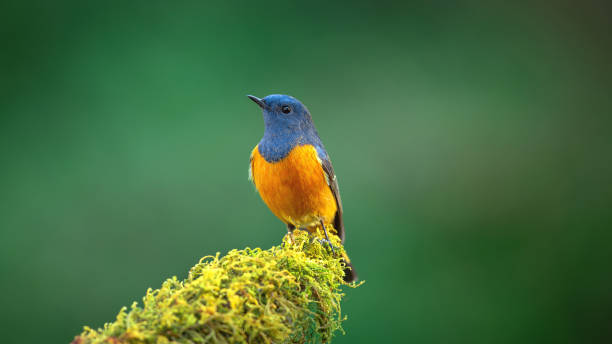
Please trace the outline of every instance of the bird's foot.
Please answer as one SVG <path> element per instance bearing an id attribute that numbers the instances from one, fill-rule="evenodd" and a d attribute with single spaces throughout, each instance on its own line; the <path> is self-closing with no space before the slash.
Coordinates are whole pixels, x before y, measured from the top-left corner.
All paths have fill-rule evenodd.
<path id="1" fill-rule="evenodd" d="M 334 246 L 332 245 L 325 225 L 323 219 L 322 220 L 321 218 L 320 223 L 325 235 L 325 240 L 320 240 L 321 243 L 325 242 L 328 243 L 329 246 L 332 252 L 333 253 L 335 254 Z"/>
<path id="2" fill-rule="evenodd" d="M 324 245 L 327 244 L 332 252 L 333 253 L 335 254 L 335 249 L 337 249 L 337 247 L 336 247 L 332 244 L 330 240 L 326 239 L 321 239 L 317 238 L 320 244 Z"/>
<path id="3" fill-rule="evenodd" d="M 306 228 L 302 228 L 294 226 L 295 225 L 288 224 L 287 227 L 289 236 L 289 240 L 290 242 L 294 242 L 294 232 L 296 229 L 299 230 L 304 231 L 309 234 L 312 234 Z M 285 244 L 284 240 L 281 245 L 282 248 L 284 248 Z"/>

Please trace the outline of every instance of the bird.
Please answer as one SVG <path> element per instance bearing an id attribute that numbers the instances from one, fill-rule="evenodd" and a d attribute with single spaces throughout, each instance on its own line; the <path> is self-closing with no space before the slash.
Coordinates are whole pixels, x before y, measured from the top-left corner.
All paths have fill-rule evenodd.
<path id="1" fill-rule="evenodd" d="M 310 112 L 300 101 L 289 95 L 273 94 L 262 98 L 251 95 L 246 96 L 262 108 L 265 130 L 262 138 L 252 151 L 249 164 L 249 178 L 254 184 L 262 199 L 276 217 L 286 224 L 289 234 L 298 228 L 312 233 L 321 227 L 325 235 L 325 241 L 333 248 L 328 235 L 337 235 L 343 244 L 345 239 L 345 230 L 343 220 L 343 211 L 337 179 L 331 161 L 314 125 Z M 343 259 L 345 264 L 344 281 L 348 283 L 357 281 L 357 275 L 347 255 Z"/>

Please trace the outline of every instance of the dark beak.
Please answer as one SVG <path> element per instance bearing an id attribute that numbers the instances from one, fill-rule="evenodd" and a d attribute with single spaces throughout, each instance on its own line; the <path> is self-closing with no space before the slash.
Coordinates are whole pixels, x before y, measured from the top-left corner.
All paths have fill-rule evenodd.
<path id="1" fill-rule="evenodd" d="M 259 98 L 252 95 L 247 95 L 248 99 L 249 98 L 263 109 L 264 109 L 265 105 L 265 104 L 262 99 Z"/>

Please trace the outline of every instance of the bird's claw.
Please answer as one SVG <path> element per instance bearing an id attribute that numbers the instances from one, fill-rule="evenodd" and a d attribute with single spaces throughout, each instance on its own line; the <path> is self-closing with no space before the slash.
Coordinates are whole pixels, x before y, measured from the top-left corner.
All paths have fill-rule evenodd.
<path id="1" fill-rule="evenodd" d="M 326 239 L 321 239 L 317 238 L 320 244 L 324 245 L 325 244 L 329 245 L 329 247 L 334 255 L 335 253 L 335 247 L 337 250 L 337 247 L 336 247 L 332 244 L 330 240 Z"/>

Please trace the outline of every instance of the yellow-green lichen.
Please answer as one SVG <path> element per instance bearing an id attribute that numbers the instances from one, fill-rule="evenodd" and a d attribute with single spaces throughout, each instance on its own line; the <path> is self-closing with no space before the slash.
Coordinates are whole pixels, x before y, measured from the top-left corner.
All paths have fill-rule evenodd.
<path id="1" fill-rule="evenodd" d="M 340 301 L 343 295 L 339 287 L 344 284 L 343 279 L 342 247 L 337 239 L 332 240 L 337 248 L 333 254 L 327 245 L 321 243 L 302 231 L 295 231 L 293 238 L 286 236 L 282 245 L 266 250 L 256 249 L 233 250 L 221 259 L 218 255 L 204 257 L 190 271 L 187 279 L 180 281 L 175 277 L 165 281 L 160 289 L 147 291 L 142 308 L 135 302 L 129 310 L 125 307 L 118 314 L 116 320 L 97 330 L 88 327 L 72 342 L 77 344 L 118 343 L 294 343 L 329 342 L 336 331 L 342 331 L 341 323 L 344 319 L 340 309 Z"/>

